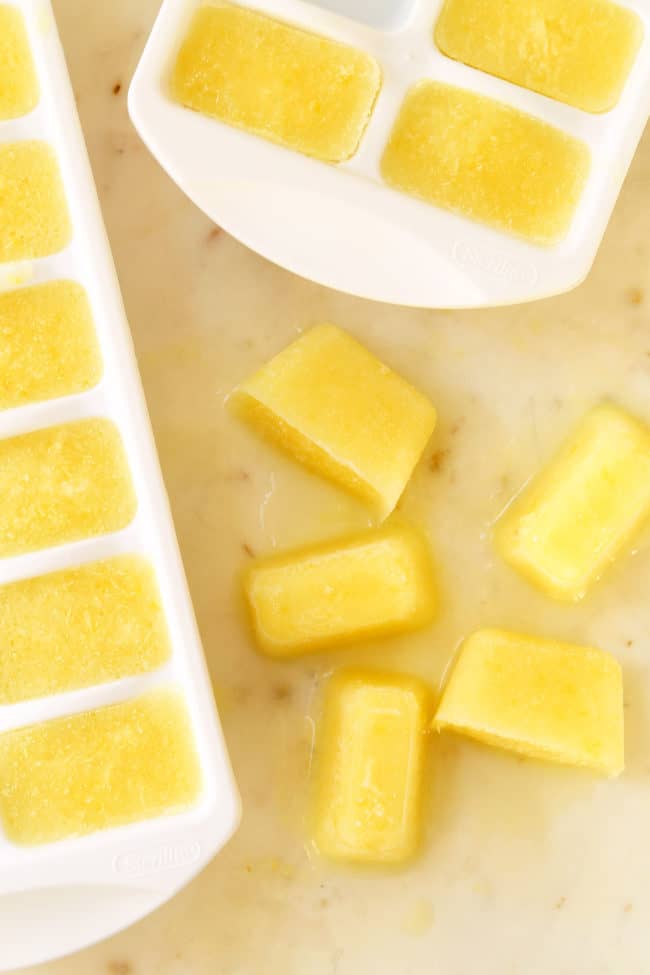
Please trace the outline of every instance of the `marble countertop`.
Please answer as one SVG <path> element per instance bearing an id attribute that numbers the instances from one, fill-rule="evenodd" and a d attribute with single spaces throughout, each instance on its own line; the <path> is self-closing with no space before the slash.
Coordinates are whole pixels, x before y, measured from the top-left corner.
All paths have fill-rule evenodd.
<path id="1" fill-rule="evenodd" d="M 208 222 L 159 169 L 129 123 L 126 105 L 128 83 L 158 6 L 157 0 L 53 0 L 125 300 L 187 572 L 244 805 L 244 823 L 234 840 L 197 880 L 165 907 L 124 933 L 74 957 L 38 968 L 42 975 L 421 975 L 606 975 L 647 975 L 650 965 L 647 918 L 650 907 L 649 779 L 650 729 L 637 688 L 650 689 L 643 648 L 650 620 L 639 580 L 650 568 L 647 552 L 596 599 L 589 614 L 567 617 L 500 577 L 458 568 L 455 586 L 471 588 L 487 616 L 516 592 L 522 612 L 569 635 L 606 640 L 635 674 L 627 721 L 634 735 L 623 791 L 520 764 L 461 744 L 447 743 L 436 760 L 431 834 L 421 862 L 403 874 L 381 875 L 329 870 L 314 862 L 304 844 L 302 783 L 311 740 L 310 701 L 319 676 L 330 660 L 275 666 L 253 654 L 234 606 L 233 576 L 251 552 L 298 541 L 316 521 L 330 531 L 358 517 L 330 489 L 312 489 L 307 480 L 235 427 L 222 404 L 231 385 L 307 325 L 327 319 L 348 328 L 435 395 L 441 407 L 441 440 L 412 488 L 412 510 L 434 503 L 446 514 L 446 497 L 455 491 L 465 519 L 475 515 L 487 523 L 533 455 L 543 454 L 555 435 L 551 412 L 573 418 L 594 395 L 621 395 L 650 417 L 650 132 L 641 145 L 591 276 L 572 294 L 528 306 L 477 312 L 418 311 L 372 305 L 304 282 L 254 255 Z M 451 615 L 443 637 L 454 642 L 474 610 L 454 598 L 454 577 L 449 584 Z M 443 556 L 464 540 L 462 520 L 449 509 L 448 527 L 434 529 Z M 422 641 L 404 643 L 404 665 L 436 679 L 448 657 L 431 669 L 422 664 Z M 481 472 L 483 495 L 463 493 L 461 474 Z M 524 430 L 525 447 L 513 446 Z"/>

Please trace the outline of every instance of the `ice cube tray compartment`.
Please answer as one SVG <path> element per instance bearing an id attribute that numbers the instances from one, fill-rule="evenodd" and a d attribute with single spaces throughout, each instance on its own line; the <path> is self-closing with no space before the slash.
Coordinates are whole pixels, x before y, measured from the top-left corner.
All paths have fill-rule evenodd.
<path id="1" fill-rule="evenodd" d="M 9 0 L 24 17 L 40 87 L 40 100 L 29 114 L 0 121 L 0 145 L 35 139 L 44 141 L 55 153 L 64 185 L 73 233 L 65 248 L 44 257 L 0 264 L 0 291 L 61 280 L 77 282 L 87 294 L 103 365 L 101 377 L 90 389 L 47 400 L 18 405 L 0 411 L 0 440 L 68 423 L 96 418 L 114 423 L 123 442 L 137 503 L 133 518 L 119 530 L 0 559 L 0 585 L 123 555 L 146 558 L 155 574 L 172 649 L 168 660 L 156 669 L 85 688 L 0 706 L 0 732 L 126 701 L 157 687 L 172 686 L 180 690 L 189 711 L 204 785 L 196 804 L 184 811 L 38 846 L 21 846 L 11 843 L 0 826 L 0 893 L 8 907 L 0 927 L 3 950 L 0 968 L 32 963 L 77 948 L 126 924 L 168 897 L 204 865 L 232 834 L 239 817 L 239 802 L 221 732 L 158 463 L 121 298 L 53 15 L 49 3 Z M 46 922 L 36 945 L 21 925 L 21 912 L 9 895 L 19 892 L 51 889 L 53 899 L 61 896 L 60 888 L 77 885 L 102 891 L 102 913 L 91 920 L 93 897 L 88 895 L 89 925 L 82 931 L 71 916 L 67 927 L 60 915 L 50 931 Z M 125 887 L 140 891 L 129 910 L 117 902 Z M 108 887 L 116 889 L 115 903 L 105 900 Z M 31 909 L 26 900 L 24 923 Z"/>
<path id="2" fill-rule="evenodd" d="M 261 0 L 241 5 L 300 28 L 350 45 L 376 58 L 383 75 L 382 88 L 356 155 L 335 167 L 311 160 L 179 106 L 170 97 L 169 76 L 197 4 L 196 0 L 165 0 L 132 81 L 128 100 L 132 119 L 151 151 L 188 196 L 222 227 L 263 255 L 310 279 L 360 296 L 405 304 L 442 307 L 495 305 L 544 297 L 574 287 L 588 272 L 650 110 L 650 1 L 622 0 L 642 18 L 644 38 L 617 106 L 603 115 L 590 114 L 450 59 L 435 44 L 434 31 L 444 0 L 415 0 L 407 20 L 394 30 L 377 30 L 354 18 L 355 4 L 348 18 L 316 3 L 299 0 Z M 542 247 L 420 201 L 387 186 L 381 175 L 381 159 L 407 91 L 422 80 L 433 80 L 482 94 L 531 115 L 583 141 L 591 151 L 592 167 L 567 235 L 553 247 Z"/>

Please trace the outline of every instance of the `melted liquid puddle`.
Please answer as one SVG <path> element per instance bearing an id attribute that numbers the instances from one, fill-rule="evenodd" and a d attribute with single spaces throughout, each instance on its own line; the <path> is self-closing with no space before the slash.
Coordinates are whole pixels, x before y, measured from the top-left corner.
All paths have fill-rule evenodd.
<path id="1" fill-rule="evenodd" d="M 244 801 L 244 825 L 218 861 L 220 895 L 210 894 L 211 932 L 215 912 L 230 919 L 224 928 L 240 968 L 248 939 L 232 918 L 274 940 L 288 936 L 283 960 L 314 958 L 314 975 L 350 973 L 372 956 L 370 932 L 381 932 L 381 973 L 417 965 L 425 941 L 454 975 L 472 971 L 478 944 L 489 944 L 495 925 L 509 924 L 508 947 L 496 953 L 489 975 L 504 973 L 503 958 L 519 960 L 511 971 L 537 975 L 561 969 L 566 931 L 623 913 L 625 903 L 639 904 L 646 888 L 646 867 L 637 845 L 650 815 L 650 667 L 650 608 L 645 590 L 650 564 L 648 538 L 576 607 L 561 605 L 540 594 L 500 560 L 491 543 L 492 526 L 503 508 L 548 458 L 587 409 L 607 396 L 650 420 L 650 379 L 644 330 L 623 325 L 618 316 L 594 329 L 564 319 L 536 321 L 543 312 L 493 315 L 481 329 L 479 316 L 437 315 L 435 326 L 399 330 L 380 308 L 370 324 L 350 328 L 354 336 L 431 397 L 440 414 L 437 430 L 400 504 L 401 514 L 426 528 L 441 579 L 441 611 L 434 625 L 418 633 L 286 662 L 268 661 L 254 651 L 239 596 L 239 573 L 252 557 L 361 529 L 369 524 L 368 512 L 353 499 L 307 473 L 260 440 L 221 404 L 222 395 L 296 337 L 290 322 L 263 329 L 227 316 L 181 355 L 170 349 L 170 371 L 184 373 L 158 406 L 158 436 L 207 651 L 216 676 L 225 730 Z M 416 674 L 438 690 L 460 641 L 478 626 L 495 625 L 601 646 L 622 660 L 626 685 L 627 772 L 613 784 L 580 772 L 527 761 L 448 735 L 431 735 L 422 853 L 411 866 L 400 872 L 332 868 L 314 855 L 304 828 L 310 793 L 310 755 L 322 681 L 334 668 L 356 664 Z M 546 939 L 543 963 L 530 958 L 530 939 Z M 192 402 L 183 392 L 197 378 Z M 469 917 L 474 935 L 465 937 Z"/>

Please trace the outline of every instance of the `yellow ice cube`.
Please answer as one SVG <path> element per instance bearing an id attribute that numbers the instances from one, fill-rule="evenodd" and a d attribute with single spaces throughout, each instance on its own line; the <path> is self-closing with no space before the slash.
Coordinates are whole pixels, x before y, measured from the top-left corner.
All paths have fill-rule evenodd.
<path id="1" fill-rule="evenodd" d="M 0 441 L 0 558 L 119 530 L 127 525 L 135 514 L 136 502 L 120 434 L 113 423 L 105 419 L 89 419 L 43 429 Z"/>
<path id="2" fill-rule="evenodd" d="M 133 700 L 23 728 L 0 735 L 0 818 L 9 841 L 22 845 L 42 844 L 179 811 L 195 803 L 201 791 L 201 772 L 186 704 L 179 693 L 171 689 L 156 690 Z"/>
<path id="3" fill-rule="evenodd" d="M 643 38 L 643 27 L 640 17 L 630 9 L 607 0 L 463 0 L 447 0 L 435 28 L 436 43 L 446 55 L 479 69 L 586 111 L 603 112 L 613 107 L 619 98 Z"/>
<path id="4" fill-rule="evenodd" d="M 589 587 L 625 549 L 650 513 L 650 429 L 613 404 L 603 404 L 590 411 L 550 464 L 510 506 L 496 527 L 495 542 L 502 557 L 550 595 L 560 599 L 576 601 L 582 598 Z"/>
<path id="5" fill-rule="evenodd" d="M 39 98 L 39 87 L 30 50 L 26 28 L 22 15 L 16 7 L 0 3 L 0 120 L 12 119 L 27 114 L 36 106 Z"/>
<path id="6" fill-rule="evenodd" d="M 514 751 L 526 756 L 571 765 L 588 767 L 610 776 L 618 775 L 624 768 L 623 696 L 621 667 L 612 656 L 600 650 L 496 629 L 484 629 L 473 634 L 463 644 L 433 721 L 438 729 L 448 728 L 492 745 Z"/>
<path id="7" fill-rule="evenodd" d="M 201 6 L 194 17 L 175 64 L 171 81 L 172 97 L 183 105 L 286 147 L 327 162 L 341 162 L 355 153 L 367 124 L 381 85 L 381 73 L 376 61 L 364 52 L 331 39 L 306 32 L 249 9 L 224 3 Z"/>
<path id="8" fill-rule="evenodd" d="M 170 652 L 169 639 L 154 573 L 148 562 L 137 556 L 125 555 L 38 577 L 21 580 L 0 587 L 0 705 L 96 684 L 155 669 L 168 659 Z"/>
<path id="9" fill-rule="evenodd" d="M 371 503 L 382 517 L 388 515 L 396 505 L 435 427 L 436 411 L 428 399 L 343 331 L 332 325 L 322 325 L 312 329 L 276 356 L 236 390 L 234 401 L 244 417 L 260 431 L 314 471 L 332 480 Z"/>
<path id="10" fill-rule="evenodd" d="M 88 300 L 84 290 L 78 283 L 63 280 L 11 291 L 0 294 L 0 410 L 84 391 L 95 385 L 102 376 L 102 363 Z"/>
<path id="11" fill-rule="evenodd" d="M 318 734 L 316 798 L 313 821 L 313 838 L 319 853 L 329 858 L 351 862 L 394 863 L 407 859 L 415 852 L 419 838 L 421 793 L 425 739 L 429 707 L 429 695 L 426 686 L 411 678 L 370 672 L 341 672 L 331 679 L 327 687 L 322 725 Z"/>
<path id="12" fill-rule="evenodd" d="M 35 141 L 0 144 L 0 262 L 44 257 L 59 251 L 68 244 L 71 234 L 71 226 L 62 181 L 54 152 L 46 143 Z"/>
<path id="13" fill-rule="evenodd" d="M 245 574 L 244 587 L 260 649 L 273 656 L 286 656 L 361 639 L 415 629 L 427 625 L 435 614 L 437 594 L 430 554 L 424 537 L 412 527 L 401 523 L 388 524 L 379 529 L 254 561 Z"/>
<path id="14" fill-rule="evenodd" d="M 543 245 L 552 245 L 567 234 L 590 168 L 590 153 L 586 144 L 549 124 L 505 104 L 467 90 L 436 82 L 422 81 L 415 85 L 406 96 L 382 159 L 381 168 L 383 177 L 390 186 L 437 206 Z"/>

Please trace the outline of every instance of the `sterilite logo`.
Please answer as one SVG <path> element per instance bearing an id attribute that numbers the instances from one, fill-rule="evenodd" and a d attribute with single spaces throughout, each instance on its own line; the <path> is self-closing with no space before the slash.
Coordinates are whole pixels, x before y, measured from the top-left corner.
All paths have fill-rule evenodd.
<path id="1" fill-rule="evenodd" d="M 170 846 L 165 846 L 153 851 L 144 852 L 134 851 L 116 856 L 113 864 L 116 872 L 129 876 L 142 876 L 191 864 L 199 859 L 201 852 L 201 845 L 197 842 Z"/>
<path id="2" fill-rule="evenodd" d="M 455 241 L 452 247 L 452 257 L 460 265 L 466 267 L 474 267 L 489 274 L 503 279 L 515 284 L 534 285 L 537 279 L 537 270 L 533 265 L 513 260 L 497 252 L 486 252 L 463 241 Z"/>

